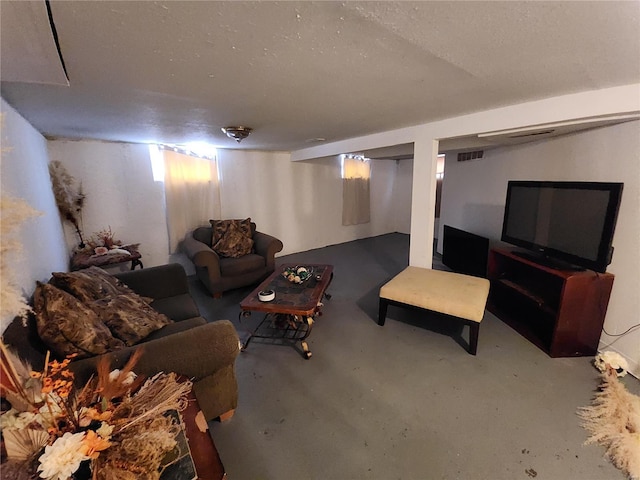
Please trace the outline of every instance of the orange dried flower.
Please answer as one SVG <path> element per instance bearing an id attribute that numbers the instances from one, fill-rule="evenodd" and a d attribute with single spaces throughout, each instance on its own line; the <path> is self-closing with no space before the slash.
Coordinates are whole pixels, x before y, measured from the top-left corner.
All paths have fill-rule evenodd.
<path id="1" fill-rule="evenodd" d="M 93 459 L 98 458 L 99 452 L 108 448 L 112 445 L 108 440 L 104 439 L 98 435 L 92 430 L 88 430 L 83 440 L 83 444 L 82 451 L 85 455 Z"/>
<path id="2" fill-rule="evenodd" d="M 68 398 L 71 392 L 72 388 L 70 387 L 65 387 L 57 390 L 58 395 L 62 398 Z"/>
<path id="3" fill-rule="evenodd" d="M 101 413 L 95 408 L 88 408 L 84 413 L 83 411 L 83 416 L 92 420 L 96 420 L 101 421 L 109 420 L 111 418 L 112 412 L 108 411 Z"/>
<path id="4" fill-rule="evenodd" d="M 51 378 L 47 377 L 46 377 L 42 379 L 42 393 L 43 393 L 47 394 L 52 392 L 53 390 L 53 382 Z"/>

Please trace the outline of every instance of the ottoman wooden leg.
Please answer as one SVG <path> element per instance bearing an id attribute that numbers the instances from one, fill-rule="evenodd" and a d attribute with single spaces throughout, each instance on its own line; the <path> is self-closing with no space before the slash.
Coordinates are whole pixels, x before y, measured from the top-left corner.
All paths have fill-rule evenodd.
<path id="1" fill-rule="evenodd" d="M 469 324 L 470 329 L 469 338 L 469 353 L 476 356 L 479 331 L 480 323 L 474 323 Z"/>
<path id="2" fill-rule="evenodd" d="M 379 301 L 379 310 L 378 325 L 383 326 L 385 322 L 386 318 L 387 309 L 388 305 L 388 301 L 384 298 L 380 298 Z"/>

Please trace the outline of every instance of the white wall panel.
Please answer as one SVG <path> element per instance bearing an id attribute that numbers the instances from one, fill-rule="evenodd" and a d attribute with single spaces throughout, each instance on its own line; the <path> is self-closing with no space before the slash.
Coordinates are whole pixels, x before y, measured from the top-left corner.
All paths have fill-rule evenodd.
<path id="1" fill-rule="evenodd" d="M 21 288 L 27 297 L 31 296 L 38 281 L 47 282 L 52 271 L 68 271 L 68 259 L 57 207 L 53 196 L 48 169 L 47 147 L 45 138 L 38 132 L 3 99 L 1 103 L 2 121 L 2 144 L 0 185 L 3 193 L 23 199 L 34 209 L 41 212 L 41 216 L 27 220 L 16 233 L 23 246 L 23 253 L 8 254 L 8 260 L 13 272 L 16 285 Z M 7 325 L 2 324 L 2 332 Z"/>
<path id="2" fill-rule="evenodd" d="M 500 238 L 508 180 L 543 180 L 625 182 L 623 196 L 613 243 L 615 249 L 612 262 L 607 271 L 616 275 L 605 323 L 605 331 L 618 335 L 640 321 L 640 232 L 640 120 L 521 145 L 487 150 L 483 159 L 457 163 L 455 154 L 447 156 L 442 200 L 441 225 L 447 224 L 485 236 L 495 240 Z M 602 334 L 601 346 L 616 350 L 627 357 L 635 374 L 640 374 L 640 328 L 619 339 Z M 439 251 L 443 248 L 440 237 Z"/>
<path id="3" fill-rule="evenodd" d="M 81 182 L 86 196 L 86 204 L 82 214 L 84 235 L 87 239 L 97 232 L 110 227 L 116 238 L 124 243 L 140 243 L 141 260 L 146 267 L 167 263 L 168 257 L 168 243 L 164 208 L 163 185 L 159 182 L 154 182 L 149 157 L 148 146 L 140 144 L 127 144 L 85 140 L 81 141 L 57 140 L 48 142 L 49 154 L 52 161 L 59 160 L 76 179 Z M 70 251 L 78 245 L 77 238 L 72 229 L 65 225 L 67 245 Z"/>

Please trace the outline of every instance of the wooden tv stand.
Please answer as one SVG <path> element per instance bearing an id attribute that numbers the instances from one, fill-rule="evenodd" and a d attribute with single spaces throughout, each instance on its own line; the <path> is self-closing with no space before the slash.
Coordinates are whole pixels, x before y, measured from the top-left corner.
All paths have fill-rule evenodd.
<path id="1" fill-rule="evenodd" d="M 488 276 L 491 286 L 487 309 L 547 353 L 552 357 L 589 356 L 596 354 L 615 275 L 587 270 L 581 271 L 561 270 L 542 265 L 521 257 L 506 249 L 493 249 L 489 251 Z"/>

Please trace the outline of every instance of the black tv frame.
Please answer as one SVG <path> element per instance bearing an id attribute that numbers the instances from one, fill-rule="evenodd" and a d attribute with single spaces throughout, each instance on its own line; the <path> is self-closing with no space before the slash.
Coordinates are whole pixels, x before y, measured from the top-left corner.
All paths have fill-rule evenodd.
<path id="1" fill-rule="evenodd" d="M 623 187 L 624 183 L 614 182 L 587 182 L 565 181 L 512 181 L 508 181 L 501 240 L 510 244 L 527 249 L 532 253 L 525 252 L 522 256 L 541 264 L 562 269 L 575 269 L 579 267 L 604 273 L 611 262 L 613 251 L 612 243 L 620 205 Z M 593 260 L 578 256 L 540 244 L 509 236 L 506 231 L 511 195 L 513 186 L 543 188 L 570 189 L 601 190 L 610 192 L 609 200 L 606 210 L 604 224 L 598 249 L 597 259 Z"/>

